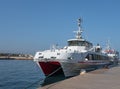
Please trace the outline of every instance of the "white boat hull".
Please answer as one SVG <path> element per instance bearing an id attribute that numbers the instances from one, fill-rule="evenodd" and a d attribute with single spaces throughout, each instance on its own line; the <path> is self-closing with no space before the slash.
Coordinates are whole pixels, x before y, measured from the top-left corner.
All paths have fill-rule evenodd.
<path id="1" fill-rule="evenodd" d="M 104 63 L 100 62 L 87 62 L 73 63 L 66 62 L 62 62 L 60 63 L 65 76 L 65 77 L 69 77 L 78 75 L 82 72 L 80 71 L 84 69 L 87 70 L 91 70 L 103 67 L 110 64 L 108 63 L 110 62 L 102 62 Z"/>

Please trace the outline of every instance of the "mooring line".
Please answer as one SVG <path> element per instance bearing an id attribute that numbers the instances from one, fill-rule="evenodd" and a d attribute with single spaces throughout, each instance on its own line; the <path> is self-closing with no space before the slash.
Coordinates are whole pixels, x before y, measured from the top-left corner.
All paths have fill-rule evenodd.
<path id="1" fill-rule="evenodd" d="M 61 69 L 61 67 L 58 68 L 50 74 L 47 76 L 46 77 L 46 78 L 49 77 Z"/>

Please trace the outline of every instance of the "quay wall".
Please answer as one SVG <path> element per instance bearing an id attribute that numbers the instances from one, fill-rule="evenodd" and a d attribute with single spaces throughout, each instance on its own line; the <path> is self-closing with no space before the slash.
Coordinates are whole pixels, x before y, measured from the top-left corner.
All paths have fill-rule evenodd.
<path id="1" fill-rule="evenodd" d="M 118 67 L 113 67 L 109 69 L 101 69 L 90 72 L 80 75 L 61 81 L 48 85 L 38 88 L 39 89 L 120 89 L 120 66 L 116 66 Z"/>

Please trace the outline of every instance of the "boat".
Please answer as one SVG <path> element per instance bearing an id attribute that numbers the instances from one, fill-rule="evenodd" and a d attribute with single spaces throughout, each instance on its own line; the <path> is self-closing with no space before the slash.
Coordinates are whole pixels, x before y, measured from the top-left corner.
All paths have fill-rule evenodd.
<path id="1" fill-rule="evenodd" d="M 119 52 L 116 50 L 110 47 L 110 41 L 108 40 L 106 49 L 102 52 L 106 53 L 111 59 L 111 64 L 114 65 L 118 65 L 119 61 Z"/>
<path id="2" fill-rule="evenodd" d="M 38 65 L 43 72 L 46 77 L 52 76 L 60 74 L 64 74 L 65 77 L 69 77 L 79 75 L 82 70 L 86 70 L 100 68 L 110 65 L 112 59 L 107 53 L 103 52 L 102 47 L 98 44 L 94 46 L 93 45 L 90 41 L 88 41 L 82 37 L 82 33 L 83 31 L 81 25 L 81 19 L 78 19 L 78 30 L 73 32 L 77 33 L 76 34 L 76 37 L 74 39 L 70 39 L 66 42 L 68 42 L 68 45 L 62 48 L 59 48 L 58 45 L 54 45 L 53 47 L 48 50 L 40 51 L 36 52 L 35 57 L 34 55 L 34 60 Z"/>

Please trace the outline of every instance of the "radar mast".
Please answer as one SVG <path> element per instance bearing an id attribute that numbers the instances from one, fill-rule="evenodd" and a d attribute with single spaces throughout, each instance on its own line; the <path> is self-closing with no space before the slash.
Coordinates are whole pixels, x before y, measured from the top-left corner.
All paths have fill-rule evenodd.
<path id="1" fill-rule="evenodd" d="M 78 21 L 78 31 L 74 31 L 76 34 L 76 39 L 82 39 L 82 35 L 81 35 L 83 31 L 81 29 L 81 18 L 79 18 Z"/>

